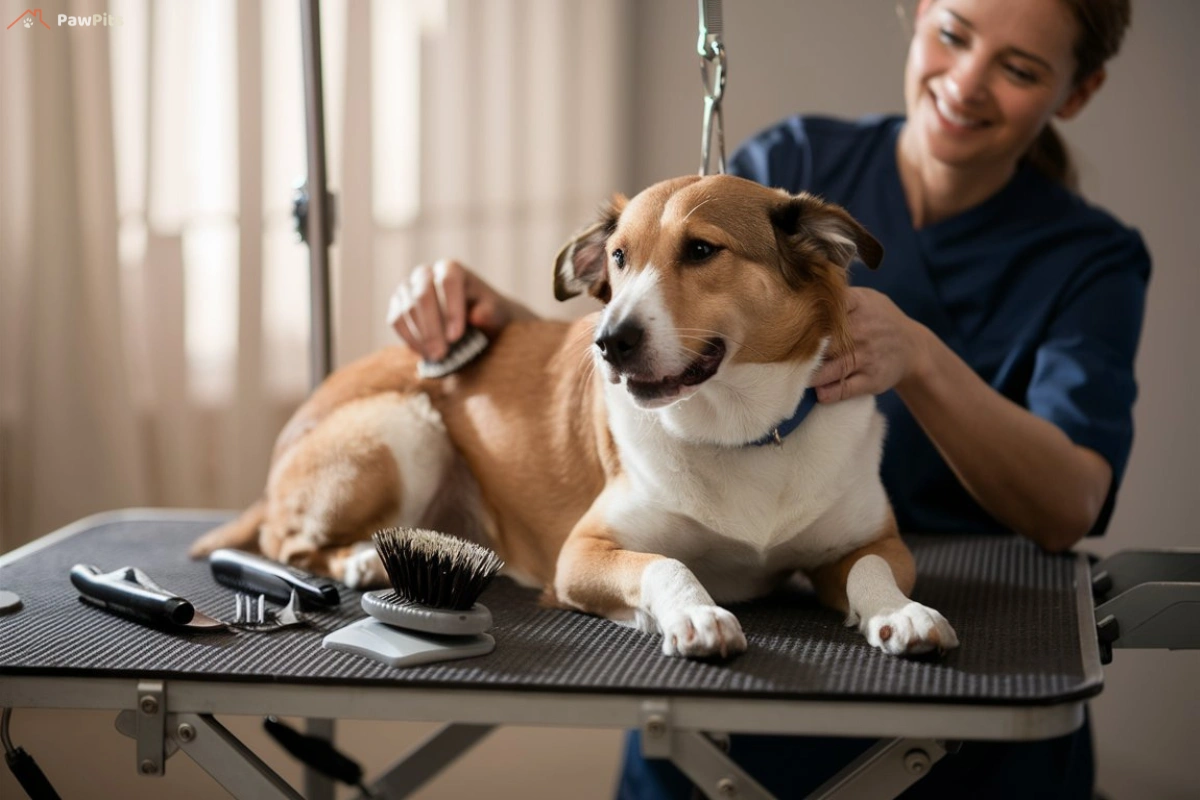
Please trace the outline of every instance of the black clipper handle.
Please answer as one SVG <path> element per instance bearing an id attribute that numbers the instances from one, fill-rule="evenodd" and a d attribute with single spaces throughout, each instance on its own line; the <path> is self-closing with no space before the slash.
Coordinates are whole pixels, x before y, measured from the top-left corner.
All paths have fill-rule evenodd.
<path id="1" fill-rule="evenodd" d="M 179 625 L 188 625 L 196 614 L 193 605 L 185 599 L 143 586 L 116 573 L 102 574 L 98 567 L 78 563 L 71 569 L 70 576 L 71 581 L 85 599 L 109 609 L 146 621 Z"/>
<path id="2" fill-rule="evenodd" d="M 340 595 L 336 584 L 331 580 L 243 551 L 228 549 L 218 549 L 210 555 L 209 560 L 213 576 L 221 584 L 238 590 L 263 594 L 279 603 L 288 603 L 293 590 L 297 592 L 303 604 L 327 607 L 337 606 L 340 602 Z"/>

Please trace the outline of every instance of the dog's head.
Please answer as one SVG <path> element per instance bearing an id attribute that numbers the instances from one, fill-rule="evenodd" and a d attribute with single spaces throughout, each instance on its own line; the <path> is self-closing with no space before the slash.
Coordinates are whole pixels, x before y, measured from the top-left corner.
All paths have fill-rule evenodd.
<path id="1" fill-rule="evenodd" d="M 618 196 L 601 210 L 598 220 L 569 240 L 556 262 L 555 294 L 561 300 L 586 292 L 606 305 L 595 329 L 594 352 L 611 383 L 622 385 L 636 407 L 661 411 L 666 426 L 684 438 L 730 444 L 756 440 L 793 410 L 823 352 L 831 346 L 844 353 L 850 350 L 845 301 L 847 267 L 856 256 L 875 269 L 883 256 L 879 243 L 843 209 L 805 194 L 795 196 L 732 176 L 684 177 L 654 185 L 628 201 Z"/>

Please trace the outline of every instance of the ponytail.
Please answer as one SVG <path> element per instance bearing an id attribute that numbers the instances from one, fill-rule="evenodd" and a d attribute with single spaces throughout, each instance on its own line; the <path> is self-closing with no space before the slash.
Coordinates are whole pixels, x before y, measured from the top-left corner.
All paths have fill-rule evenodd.
<path id="1" fill-rule="evenodd" d="M 1078 191 L 1078 176 L 1066 144 L 1051 123 L 1047 123 L 1024 156 L 1022 160 L 1051 180 L 1073 191 Z"/>
<path id="2" fill-rule="evenodd" d="M 1073 82 L 1077 85 L 1098 70 L 1119 51 L 1124 35 L 1131 22 L 1131 0 L 1063 0 L 1079 24 L 1079 32 L 1074 51 L 1076 66 Z M 1051 124 L 1047 124 L 1022 159 L 1047 177 L 1073 191 L 1078 190 L 1078 176 L 1065 143 Z"/>

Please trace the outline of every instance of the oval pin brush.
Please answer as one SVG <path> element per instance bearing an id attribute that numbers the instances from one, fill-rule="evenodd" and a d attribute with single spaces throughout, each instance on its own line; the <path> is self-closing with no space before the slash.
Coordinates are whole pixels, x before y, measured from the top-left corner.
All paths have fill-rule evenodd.
<path id="1" fill-rule="evenodd" d="M 322 642 L 326 648 L 356 653 L 395 666 L 405 666 L 482 655 L 494 649 L 494 639 L 484 632 L 492 625 L 491 611 L 476 601 L 504 564 L 489 548 L 440 532 L 416 528 L 400 527 L 384 529 L 373 534 L 374 546 L 383 563 L 393 588 L 364 593 L 361 604 L 368 617 L 328 635 Z"/>
<path id="2" fill-rule="evenodd" d="M 380 530 L 373 535 L 373 541 L 387 573 L 393 589 L 368 592 L 362 598 L 362 608 L 371 616 L 390 625 L 437 634 L 480 634 L 491 626 L 491 612 L 476 601 L 504 563 L 487 547 L 440 532 L 417 528 L 399 527 Z"/>
<path id="3" fill-rule="evenodd" d="M 418 375 L 422 378 L 440 378 L 457 371 L 473 361 L 486 350 L 490 342 L 484 333 L 476 328 L 468 326 L 462 336 L 451 345 L 447 353 L 442 359 L 435 361 L 422 360 L 418 365 Z"/>

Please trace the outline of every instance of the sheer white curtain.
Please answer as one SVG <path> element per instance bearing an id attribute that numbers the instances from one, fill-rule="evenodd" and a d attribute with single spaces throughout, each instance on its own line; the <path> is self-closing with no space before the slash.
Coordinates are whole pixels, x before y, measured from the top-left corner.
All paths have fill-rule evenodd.
<path id="1" fill-rule="evenodd" d="M 290 190 L 304 172 L 304 125 L 298 0 L 111 0 L 107 10 L 124 24 L 98 29 L 60 28 L 6 31 L 0 61 L 0 311 L 0 551 L 89 513 L 133 505 L 235 508 L 260 492 L 274 435 L 308 388 L 307 252 L 291 233 Z M 631 0 L 336 0 L 322 4 L 330 184 L 339 197 L 333 267 L 335 356 L 340 364 L 393 340 L 383 321 L 388 294 L 414 264 L 444 256 L 462 259 L 542 313 L 565 315 L 552 301 L 550 269 L 558 245 L 611 191 L 629 188 L 628 116 Z M 91 13 L 84 0 L 71 0 L 63 13 Z"/>

